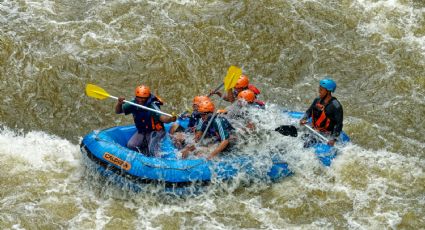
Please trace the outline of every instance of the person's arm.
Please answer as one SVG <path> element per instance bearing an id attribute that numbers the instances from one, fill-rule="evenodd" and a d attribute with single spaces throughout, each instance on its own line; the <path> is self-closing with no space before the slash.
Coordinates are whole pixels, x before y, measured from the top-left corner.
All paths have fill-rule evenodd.
<path id="1" fill-rule="evenodd" d="M 210 154 L 207 158 L 209 160 L 211 159 L 220 153 L 228 146 L 229 142 L 229 135 L 228 131 L 224 128 L 223 123 L 223 121 L 219 118 L 218 118 L 214 120 L 213 124 L 216 130 L 218 131 L 221 142 Z"/>
<path id="2" fill-rule="evenodd" d="M 308 109 L 306 111 L 303 116 L 300 120 L 300 124 L 303 125 L 307 123 L 307 121 L 311 116 L 313 107 L 314 107 L 316 103 L 316 99 L 315 99 Z"/>
<path id="3" fill-rule="evenodd" d="M 171 127 L 169 131 L 169 134 L 172 135 L 174 134 L 179 127 L 180 125 L 178 123 L 174 123 Z"/>
<path id="4" fill-rule="evenodd" d="M 343 109 L 340 103 L 336 101 L 334 101 L 332 105 L 332 118 L 335 124 L 335 125 L 332 131 L 331 132 L 331 138 L 335 140 L 337 140 L 340 135 L 341 131 L 342 133 L 343 123 Z"/>
<path id="5" fill-rule="evenodd" d="M 194 151 L 196 149 L 195 145 L 191 144 L 193 145 L 189 145 L 184 148 L 181 152 L 182 154 L 182 158 L 184 158 L 182 159 L 187 158 L 187 156 L 188 156 L 190 152 Z"/>
<path id="6" fill-rule="evenodd" d="M 229 142 L 230 141 L 226 139 L 222 141 L 221 142 L 217 147 L 217 149 L 216 147 L 207 158 L 207 160 L 210 160 L 220 153 L 228 146 Z"/>
<path id="7" fill-rule="evenodd" d="M 126 99 L 123 97 L 119 97 L 117 103 L 115 107 L 115 113 L 118 114 L 124 113 L 123 112 L 122 106 L 124 102 L 122 102 Z"/>
<path id="8" fill-rule="evenodd" d="M 246 123 L 246 127 L 250 130 L 252 131 L 256 129 L 255 123 L 250 120 L 247 120 Z"/>
<path id="9" fill-rule="evenodd" d="M 203 132 L 202 131 L 198 131 L 198 129 L 195 133 L 194 139 L 196 143 L 197 142 L 198 142 L 202 136 L 203 134 Z"/>
<path id="10" fill-rule="evenodd" d="M 176 115 L 174 115 L 171 117 L 163 115 L 162 114 L 159 118 L 160 121 L 164 123 L 168 123 L 176 121 L 177 118 Z"/>
<path id="11" fill-rule="evenodd" d="M 233 89 L 232 88 L 228 90 L 227 92 L 226 99 L 224 100 L 231 102 L 232 104 L 235 100 L 235 98 L 233 93 Z"/>
<path id="12" fill-rule="evenodd" d="M 158 113 L 153 113 L 156 115 L 154 116 L 159 116 L 159 120 L 164 123 L 168 123 L 176 121 L 177 119 L 176 115 L 174 115 L 171 117 L 163 115 L 159 115 Z M 151 106 L 152 109 L 159 111 L 161 111 L 159 106 L 155 103 L 152 103 Z M 157 117 L 156 119 L 158 119 Z"/>
<path id="13" fill-rule="evenodd" d="M 210 95 L 216 94 L 217 95 L 222 99 L 226 101 L 233 102 L 235 99 L 233 94 L 232 89 L 229 89 L 226 93 L 225 95 L 224 95 L 218 91 L 214 92 L 210 92 Z"/>

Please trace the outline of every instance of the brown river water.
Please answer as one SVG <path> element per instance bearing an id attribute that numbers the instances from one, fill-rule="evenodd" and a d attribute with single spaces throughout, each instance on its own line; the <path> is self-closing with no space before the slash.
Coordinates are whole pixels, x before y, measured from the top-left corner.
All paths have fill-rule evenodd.
<path id="1" fill-rule="evenodd" d="M 54 0 L 0 0 L 0 204 L 0 229 L 304 229 L 425 229 L 425 2 L 420 0 L 306 0 L 234 1 L 166 0 L 148 1 L 144 0 L 76 1 Z M 279 107 L 303 112 L 318 93 L 318 82 L 325 75 L 331 75 L 338 85 L 335 95 L 344 106 L 344 131 L 352 138 L 352 143 L 342 148 L 340 154 L 329 168 L 322 167 L 314 158 L 311 151 L 300 148 L 301 141 L 274 134 L 254 149 L 266 153 L 272 145 L 294 145 L 287 155 L 295 174 L 276 183 L 262 183 L 246 186 L 237 181 L 221 185 L 201 194 L 188 197 L 165 196 L 155 191 L 135 193 L 118 187 L 94 175 L 84 166 L 79 144 L 83 136 L 93 130 L 132 123 L 132 116 L 115 115 L 113 100 L 96 100 L 85 95 L 84 90 L 87 83 L 99 85 L 113 95 L 131 98 L 136 85 L 146 84 L 165 101 L 164 112 L 180 112 L 190 106 L 193 96 L 207 93 L 221 83 L 230 65 L 239 65 L 261 91 L 260 98 L 268 103 L 268 112 L 262 119 L 271 128 L 282 124 L 274 113 Z"/>

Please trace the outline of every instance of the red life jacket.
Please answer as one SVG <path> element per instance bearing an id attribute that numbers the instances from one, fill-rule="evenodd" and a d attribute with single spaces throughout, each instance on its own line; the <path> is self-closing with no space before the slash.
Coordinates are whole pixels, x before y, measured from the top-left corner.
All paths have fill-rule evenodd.
<path id="1" fill-rule="evenodd" d="M 255 95 L 256 95 L 260 94 L 260 90 L 256 87 L 253 85 L 249 84 L 247 88 L 252 91 L 253 91 Z"/>
<path id="2" fill-rule="evenodd" d="M 314 116 L 314 111 L 312 111 L 312 124 L 314 128 L 321 132 L 328 132 L 331 130 L 328 130 L 330 123 L 330 119 L 326 117 L 325 109 L 328 104 L 323 105 L 318 102 L 316 105 L 316 110 L 321 111 L 320 114 L 320 116 L 318 118 Z"/>

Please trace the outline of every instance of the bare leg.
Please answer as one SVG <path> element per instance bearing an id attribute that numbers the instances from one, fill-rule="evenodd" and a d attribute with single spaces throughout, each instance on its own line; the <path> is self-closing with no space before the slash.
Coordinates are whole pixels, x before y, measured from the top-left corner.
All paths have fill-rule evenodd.
<path id="1" fill-rule="evenodd" d="M 145 138 L 145 135 L 141 134 L 136 131 L 130 139 L 127 144 L 127 147 L 130 149 L 140 152 L 140 149 L 144 147 L 142 146 Z"/>

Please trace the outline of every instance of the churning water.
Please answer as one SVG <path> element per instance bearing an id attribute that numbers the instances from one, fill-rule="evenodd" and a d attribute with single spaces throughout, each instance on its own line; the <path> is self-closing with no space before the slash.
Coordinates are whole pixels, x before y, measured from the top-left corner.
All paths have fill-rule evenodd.
<path id="1" fill-rule="evenodd" d="M 83 1 L 47 0 L 2 0 L 0 6 L 0 229 L 176 229 L 182 228 L 215 229 L 305 229 L 328 228 L 377 229 L 416 229 L 425 228 L 425 36 L 425 2 L 421 0 L 305 0 L 237 1 L 163 0 L 153 1 L 139 0 Z M 264 129 L 271 129 L 285 123 L 279 117 L 279 108 L 304 111 L 317 94 L 317 82 L 325 75 L 331 75 L 339 85 L 335 94 L 344 107 L 344 129 L 352 139 L 352 143 L 342 148 L 341 153 L 328 169 L 320 165 L 310 150 L 302 149 L 302 141 L 270 132 L 254 139 L 247 145 L 245 154 L 267 153 L 285 147 L 287 160 L 296 174 L 277 183 L 255 183 L 247 186 L 240 180 L 216 186 L 201 194 L 187 197 L 164 196 L 154 191 L 136 193 L 119 188 L 92 173 L 84 166 L 79 144 L 80 138 L 92 130 L 132 123 L 132 118 L 113 114 L 113 100 L 98 101 L 84 95 L 86 83 L 98 84 L 113 95 L 131 97 L 135 85 L 145 83 L 165 100 L 164 112 L 182 111 L 189 106 L 193 96 L 206 93 L 220 84 L 230 65 L 239 65 L 261 91 L 260 98 L 268 102 L 268 108 L 258 121 Z"/>

